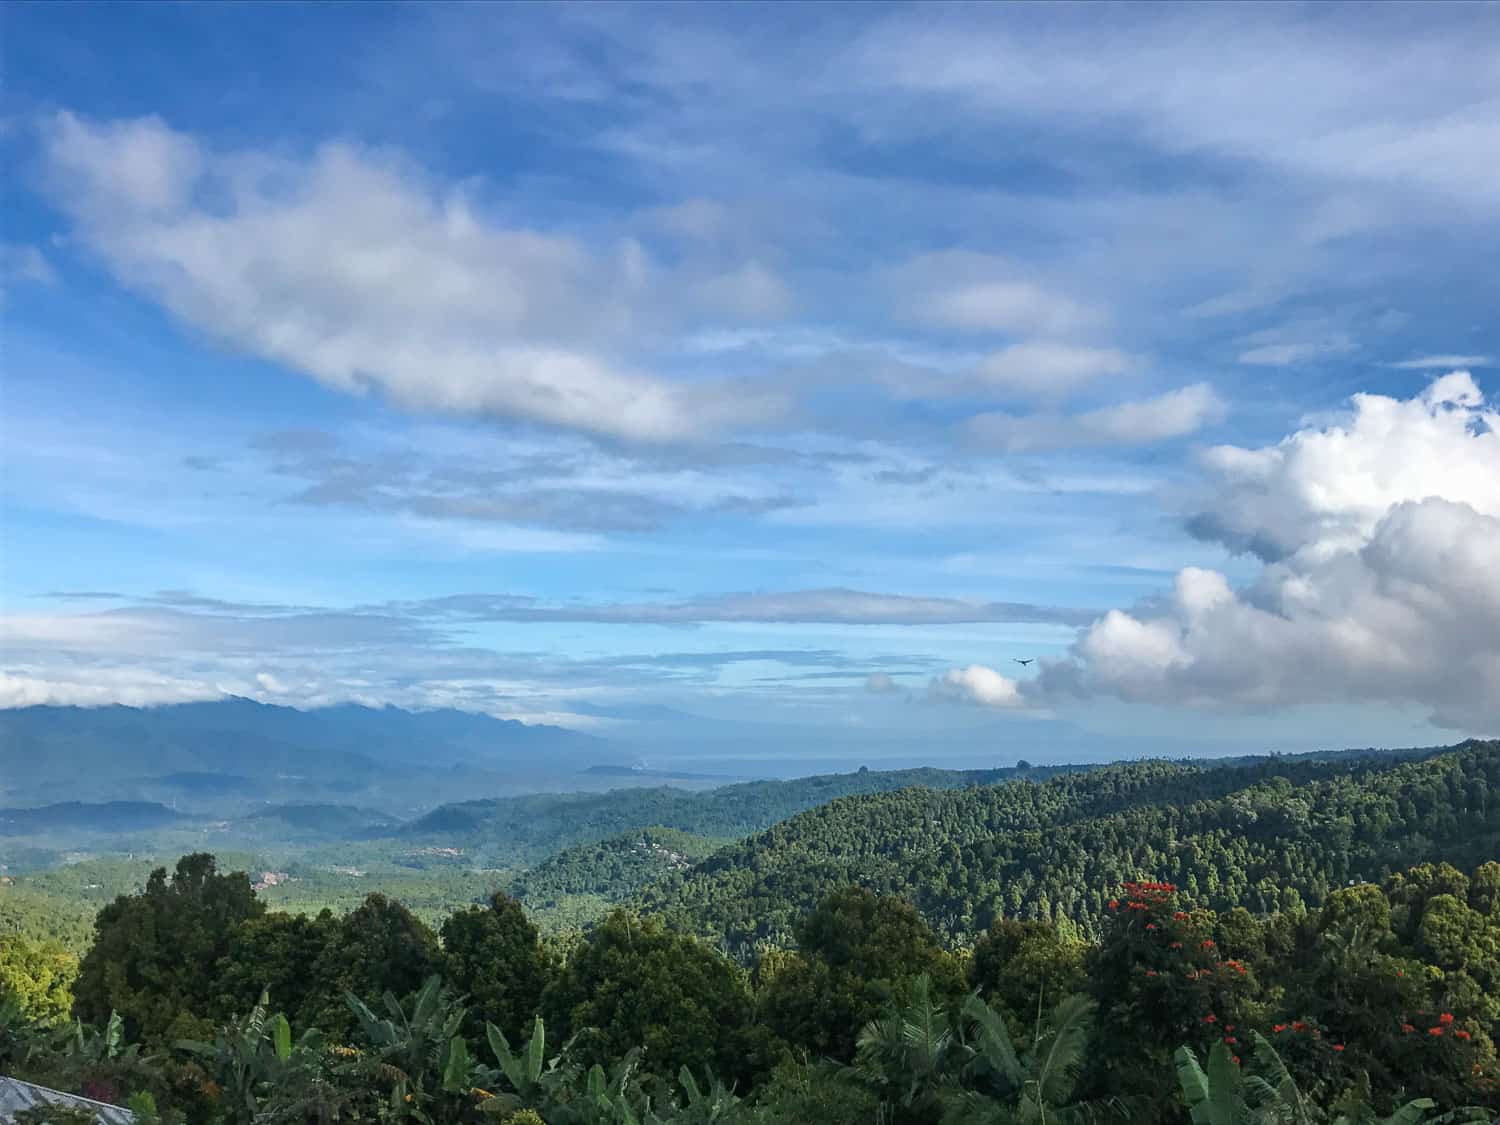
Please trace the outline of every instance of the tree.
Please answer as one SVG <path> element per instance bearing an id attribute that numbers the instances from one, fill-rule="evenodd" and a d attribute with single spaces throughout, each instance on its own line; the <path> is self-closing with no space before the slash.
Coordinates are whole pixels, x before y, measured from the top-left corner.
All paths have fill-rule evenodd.
<path id="1" fill-rule="evenodd" d="M 54 1022 L 67 1016 L 73 1007 L 72 985 L 78 973 L 78 961 L 74 956 L 54 943 L 32 941 L 19 935 L 0 935 L 0 1006 L 13 1000 L 22 1018 L 37 1022 Z"/>
<path id="2" fill-rule="evenodd" d="M 317 1008 L 329 1000 L 321 992 L 315 969 L 341 928 L 330 911 L 325 910 L 313 918 L 276 912 L 248 919 L 240 925 L 230 952 L 219 962 L 217 973 L 218 997 L 214 1008 L 219 1015 L 248 1011 L 264 993 L 275 1008 L 286 1013 L 299 1026 L 316 1023 Z"/>
<path id="3" fill-rule="evenodd" d="M 1081 991 L 1085 983 L 1084 944 L 1065 940 L 1054 926 L 1043 922 L 997 919 L 976 944 L 968 968 L 968 984 L 1007 1016 L 1013 1029 L 1032 1023 L 1039 1003 L 1054 1004 L 1059 998 Z"/>
<path id="4" fill-rule="evenodd" d="M 317 1017 L 312 1021 L 335 1039 L 345 1037 L 354 1025 L 352 1014 L 345 1000 L 346 996 L 381 996 L 388 991 L 401 1000 L 418 991 L 429 977 L 441 975 L 443 964 L 436 936 L 430 928 L 398 902 L 377 893 L 367 896 L 363 904 L 338 921 L 337 926 L 312 969 L 314 988 L 306 1003 Z"/>
<path id="5" fill-rule="evenodd" d="M 694 938 L 665 929 L 659 921 L 617 910 L 592 932 L 546 991 L 542 1001 L 548 1025 L 562 1030 L 563 1037 L 574 1036 L 583 1062 L 605 1062 L 623 1057 L 631 1048 L 644 1047 L 644 1066 L 657 1075 L 673 1076 L 684 1066 L 701 1075 L 705 1070 L 742 1080 L 766 1068 L 772 1060 L 771 1044 L 753 1028 L 753 1009 L 744 974 L 730 960 Z"/>
<path id="6" fill-rule="evenodd" d="M 884 1015 L 864 1025 L 858 1036 L 853 1070 L 860 1080 L 876 1093 L 884 1107 L 881 1120 L 908 1121 L 917 1125 L 935 1120 L 940 1113 L 944 1093 L 952 1078 L 953 1060 L 959 1049 L 947 1012 L 934 1002 L 930 980 L 923 975 L 911 983 L 906 1002 L 891 1007 Z"/>
<path id="7" fill-rule="evenodd" d="M 916 909 L 899 897 L 877 895 L 862 887 L 848 887 L 826 898 L 797 928 L 799 957 L 779 962 L 773 972 L 763 973 L 759 1012 L 769 1027 L 788 1042 L 820 1056 L 847 1063 L 853 1058 L 859 1029 L 878 1016 L 906 983 L 926 974 L 938 999 L 949 1000 L 963 993 L 961 972 Z"/>
<path id="8" fill-rule="evenodd" d="M 516 1039 L 529 1027 L 540 1006 L 541 997 L 553 970 L 536 930 L 517 901 L 497 891 L 487 907 L 475 906 L 447 917 L 441 928 L 446 978 L 455 989 L 467 995 L 470 1009 L 465 1029 L 471 1035 L 481 1034 L 486 1022 L 494 1022 L 507 1037 Z"/>
<path id="9" fill-rule="evenodd" d="M 97 915 L 95 943 L 82 960 L 75 990 L 75 1011 L 81 1019 L 100 1023 L 116 1011 L 122 1016 L 131 1037 L 153 1042 L 204 1033 L 211 1027 L 216 989 L 215 968 L 231 951 L 241 923 L 265 913 L 244 872 L 218 874 L 213 855 L 200 853 L 182 857 L 169 881 L 165 867 L 154 870 L 141 894 L 120 896 Z"/>
<path id="10" fill-rule="evenodd" d="M 1092 1001 L 1080 994 L 1063 998 L 1045 1019 L 1038 1020 L 1029 1046 L 1018 1052 L 1002 1016 L 973 994 L 964 1001 L 963 1013 L 973 1058 L 968 1071 L 977 1088 L 957 1099 L 951 1121 L 970 1123 L 1034 1123 L 1091 1121 L 1124 1108 L 1122 1102 L 1081 1100 L 1083 1074 L 1095 1009 Z"/>

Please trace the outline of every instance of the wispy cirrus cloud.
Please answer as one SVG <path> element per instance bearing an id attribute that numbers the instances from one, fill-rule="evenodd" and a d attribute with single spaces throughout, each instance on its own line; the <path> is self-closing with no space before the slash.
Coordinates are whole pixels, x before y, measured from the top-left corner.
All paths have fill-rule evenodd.
<path id="1" fill-rule="evenodd" d="M 1058 414 L 1020 415 L 998 412 L 979 414 L 965 424 L 966 437 L 978 447 L 1016 452 L 1120 446 L 1146 445 L 1187 436 L 1224 419 L 1229 407 L 1208 383 L 1196 383 L 1152 398 L 1128 402 L 1070 415 Z"/>
<path id="2" fill-rule="evenodd" d="M 1436 354 L 1422 356 L 1389 364 L 1395 369 L 1424 371 L 1487 367 L 1492 365 L 1491 357 L 1483 355 Z"/>

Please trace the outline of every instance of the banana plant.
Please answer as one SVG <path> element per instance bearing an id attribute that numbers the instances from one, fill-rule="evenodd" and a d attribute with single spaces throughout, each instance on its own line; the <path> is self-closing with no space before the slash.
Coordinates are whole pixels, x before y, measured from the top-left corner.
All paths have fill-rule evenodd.
<path id="1" fill-rule="evenodd" d="M 1175 1057 L 1177 1076 L 1193 1125 L 1268 1125 L 1272 1118 L 1250 1104 L 1245 1078 L 1239 1063 L 1226 1044 L 1219 1042 L 1214 1044 L 1208 1055 L 1208 1065 L 1204 1069 L 1195 1053 L 1186 1046 L 1179 1048 Z"/>
<path id="2" fill-rule="evenodd" d="M 352 993 L 346 995 L 346 1002 L 356 1018 L 371 1055 L 345 1069 L 369 1072 L 390 1090 L 389 1111 L 391 1117 L 430 1121 L 429 1108 L 451 1113 L 453 1106 L 446 1103 L 442 1095 L 450 1095 L 448 1103 L 494 1084 L 495 1073 L 473 1058 L 459 1030 L 467 1011 L 437 975 L 429 978 L 406 1006 L 389 990 L 381 997 L 385 1015 L 379 1015 Z"/>
<path id="3" fill-rule="evenodd" d="M 545 1065 L 545 1028 L 543 1019 L 539 1015 L 534 1018 L 532 1036 L 520 1052 L 513 1051 L 505 1034 L 493 1023 L 486 1023 L 486 1037 L 502 1073 L 511 1086 L 515 1096 L 523 1101 L 533 1100 L 542 1095 L 541 1082 Z"/>
<path id="4" fill-rule="evenodd" d="M 283 1014 L 267 1014 L 268 996 L 263 992 L 259 1003 L 246 1015 L 223 1026 L 212 1041 L 180 1040 L 175 1046 L 199 1058 L 223 1092 L 220 1104 L 228 1122 L 235 1125 L 290 1119 L 291 1105 L 302 1111 L 301 1121 L 310 1115 L 321 1121 L 335 1111 L 340 1100 L 323 1074 L 326 1050 L 321 1033 L 311 1028 L 294 1041 L 289 1022 Z"/>
<path id="5" fill-rule="evenodd" d="M 1194 1125 L 1315 1125 L 1327 1119 L 1304 1097 L 1272 1044 L 1257 1031 L 1253 1034 L 1255 1073 L 1245 1073 L 1226 1045 L 1217 1042 L 1209 1053 L 1206 1070 L 1190 1048 L 1180 1047 L 1175 1057 L 1178 1079 Z M 1388 1117 L 1378 1118 L 1373 1111 L 1359 1110 L 1335 1118 L 1331 1125 L 1420 1125 L 1436 1104 L 1431 1099 L 1421 1098 L 1407 1102 Z M 1474 1120 L 1449 1114 L 1452 1121 Z M 1476 1120 L 1488 1120 L 1487 1114 Z"/>
<path id="6" fill-rule="evenodd" d="M 998 1123 L 1022 1125 L 1068 1125 L 1126 1115 L 1126 1106 L 1120 1101 L 1083 1101 L 1076 1097 L 1093 1020 L 1094 1003 L 1083 996 L 1066 997 L 1045 1020 L 1039 1016 L 1030 1045 L 1018 1052 L 1003 1018 L 975 993 L 966 998 L 962 1013 L 969 1032 L 969 1048 L 974 1056 L 967 1070 L 976 1079 L 1004 1089 L 999 1098 L 972 1091 L 953 1096 L 946 1120 L 953 1122 Z"/>
<path id="7" fill-rule="evenodd" d="M 739 1111 L 742 1101 L 716 1077 L 710 1078 L 707 1089 L 700 1087 L 689 1069 L 684 1065 L 679 1071 L 678 1079 L 687 1102 L 667 1119 L 663 1119 L 665 1125 L 719 1125 L 729 1120 Z"/>

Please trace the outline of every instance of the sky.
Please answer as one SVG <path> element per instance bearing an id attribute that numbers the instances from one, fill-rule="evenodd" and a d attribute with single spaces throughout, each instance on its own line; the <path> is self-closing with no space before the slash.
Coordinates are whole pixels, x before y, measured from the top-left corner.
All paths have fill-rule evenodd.
<path id="1" fill-rule="evenodd" d="M 1500 5 L 315 5 L 13 4 L 4 9 L 0 606 L 0 706 L 175 702 L 238 695 L 305 708 L 337 702 L 455 707 L 593 731 L 706 758 L 1001 762 L 1450 742 L 1500 728 Z"/>

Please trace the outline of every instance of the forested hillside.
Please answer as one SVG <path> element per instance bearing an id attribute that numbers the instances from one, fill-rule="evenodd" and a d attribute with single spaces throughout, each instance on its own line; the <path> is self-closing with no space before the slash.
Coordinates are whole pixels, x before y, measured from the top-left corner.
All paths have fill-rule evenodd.
<path id="1" fill-rule="evenodd" d="M 730 841 L 699 836 L 669 828 L 653 827 L 595 843 L 575 845 L 555 855 L 520 876 L 508 889 L 545 931 L 586 925 L 603 917 L 612 905 L 625 901 L 647 885 L 713 855 Z"/>
<path id="2" fill-rule="evenodd" d="M 881 793 L 915 786 L 943 790 L 995 784 L 1021 777 L 1046 777 L 1084 767 L 1055 766 L 968 771 L 925 769 L 852 772 L 795 779 L 747 782 L 696 793 L 666 786 L 599 793 L 540 794 L 473 801 L 443 806 L 407 825 L 401 836 L 459 848 L 490 862 L 534 863 L 572 845 L 596 842 L 650 827 L 667 827 L 707 838 L 734 839 L 756 832 L 805 810 L 846 795 Z"/>
<path id="3" fill-rule="evenodd" d="M 948 791 L 916 789 L 840 799 L 789 820 L 644 889 L 637 902 L 642 910 L 661 913 L 676 926 L 723 940 L 744 957 L 758 944 L 787 942 L 795 920 L 833 889 L 854 883 L 910 897 L 945 938 L 955 943 L 999 917 L 1052 920 L 1094 935 L 1102 906 L 1122 881 L 1148 874 L 1179 883 L 1188 903 L 1214 907 L 1242 904 L 1257 911 L 1321 902 L 1330 888 L 1361 880 L 1376 880 L 1405 865 L 1437 858 L 1472 864 L 1500 852 L 1500 742 L 1475 743 L 1421 760 L 1270 758 L 1238 769 L 1148 762 L 1007 785 Z"/>

